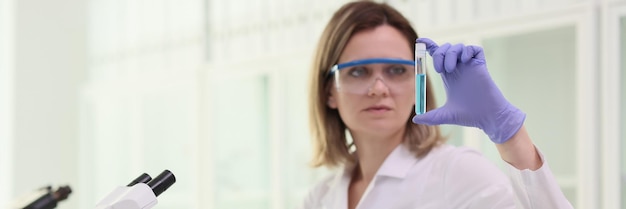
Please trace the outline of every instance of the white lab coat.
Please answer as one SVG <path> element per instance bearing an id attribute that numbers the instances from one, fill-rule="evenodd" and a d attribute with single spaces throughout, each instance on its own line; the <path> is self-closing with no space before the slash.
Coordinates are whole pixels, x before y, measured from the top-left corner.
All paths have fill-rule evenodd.
<path id="1" fill-rule="evenodd" d="M 368 186 L 356 208 L 361 209 L 457 209 L 464 208 L 479 209 L 526 208 L 549 209 L 572 208 L 571 204 L 566 199 L 556 183 L 547 163 L 541 155 L 543 166 L 535 171 L 525 170 L 521 171 L 508 164 L 509 178 L 503 173 L 491 162 L 475 150 L 444 145 L 433 148 L 429 154 L 420 159 L 416 158 L 405 145 L 401 144 L 387 157 Z M 347 209 L 348 190 L 353 166 L 346 166 L 338 172 L 324 179 L 310 190 L 301 208 L 306 209 Z"/>

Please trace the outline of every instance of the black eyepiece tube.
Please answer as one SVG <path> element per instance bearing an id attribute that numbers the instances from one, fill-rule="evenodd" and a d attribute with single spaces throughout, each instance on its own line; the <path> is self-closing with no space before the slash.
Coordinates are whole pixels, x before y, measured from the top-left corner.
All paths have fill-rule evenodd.
<path id="1" fill-rule="evenodd" d="M 57 189 L 54 193 L 52 193 L 54 197 L 57 201 L 61 201 L 67 199 L 70 193 L 71 195 L 72 191 L 70 187 L 66 185 L 67 186 L 62 186 Z"/>
<path id="2" fill-rule="evenodd" d="M 50 186 L 47 187 L 48 192 L 31 203 L 23 208 L 24 209 L 53 209 L 57 207 L 58 202 L 65 200 L 69 195 L 72 192 L 70 187 L 68 186 L 64 186 L 60 187 L 55 191 L 53 193 Z"/>
<path id="3" fill-rule="evenodd" d="M 153 190 L 155 196 L 158 196 L 176 182 L 175 176 L 168 170 L 164 170 L 163 172 L 146 184 Z"/>
<path id="4" fill-rule="evenodd" d="M 126 186 L 130 187 L 133 186 L 138 183 L 146 183 L 153 179 L 151 177 L 151 176 L 145 173 L 142 174 L 132 181 Z"/>

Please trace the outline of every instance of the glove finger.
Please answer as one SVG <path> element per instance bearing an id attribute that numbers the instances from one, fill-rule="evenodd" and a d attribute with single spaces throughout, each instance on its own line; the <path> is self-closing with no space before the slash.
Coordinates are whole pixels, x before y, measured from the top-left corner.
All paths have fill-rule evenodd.
<path id="1" fill-rule="evenodd" d="M 484 52 L 482 47 L 476 46 L 472 46 L 474 45 L 470 46 L 468 46 L 472 48 L 473 58 L 477 59 L 484 60 L 485 58 Z"/>
<path id="2" fill-rule="evenodd" d="M 440 73 L 444 72 L 444 56 L 445 52 L 449 49 L 451 45 L 448 43 L 445 44 L 440 46 L 436 51 L 432 53 L 433 62 L 433 66 L 434 66 L 436 72 Z"/>
<path id="3" fill-rule="evenodd" d="M 448 49 L 445 53 L 444 62 L 445 71 L 449 73 L 453 72 L 456 68 L 457 64 L 459 61 L 461 54 L 463 50 L 464 46 L 463 44 L 456 44 Z"/>
<path id="4" fill-rule="evenodd" d="M 462 53 L 461 52 L 461 57 L 460 61 L 463 63 L 465 63 L 469 61 L 473 58 L 474 58 L 475 54 L 474 47 L 476 46 L 470 46 L 472 45 L 464 47 Z"/>
<path id="5" fill-rule="evenodd" d="M 424 43 L 426 46 L 426 48 L 430 55 L 431 57 L 439 47 L 435 42 L 428 38 L 419 38 L 415 40 L 417 41 L 415 42 Z"/>
<path id="6" fill-rule="evenodd" d="M 485 57 L 482 47 L 470 45 L 466 47 L 465 47 L 462 54 L 461 59 L 462 62 L 464 63 L 472 60 L 473 59 L 481 62 L 484 63 Z"/>
<path id="7" fill-rule="evenodd" d="M 433 125 L 450 124 L 452 119 L 451 114 L 449 114 L 445 107 L 441 107 L 432 110 L 420 115 L 416 115 L 412 118 L 412 122 L 416 124 L 423 124 L 432 126 Z"/>

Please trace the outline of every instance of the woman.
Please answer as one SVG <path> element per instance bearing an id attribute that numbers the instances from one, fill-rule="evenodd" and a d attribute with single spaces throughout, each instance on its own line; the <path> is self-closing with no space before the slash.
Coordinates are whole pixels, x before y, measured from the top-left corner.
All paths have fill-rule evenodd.
<path id="1" fill-rule="evenodd" d="M 440 46 L 428 39 L 419 39 L 407 20 L 397 11 L 387 5 L 366 1 L 347 3 L 335 13 L 323 33 L 318 46 L 311 76 L 311 126 L 314 142 L 314 166 L 340 167 L 336 174 L 325 179 L 312 189 L 304 201 L 303 208 L 481 208 L 573 208 L 558 187 L 546 163 L 534 146 L 523 125 L 525 114 L 508 102 L 502 95 L 488 74 L 481 47 L 445 44 Z M 427 113 L 416 116 L 413 112 L 415 95 L 413 65 L 415 39 L 425 44 L 433 59 L 435 69 L 445 82 L 448 99 L 447 103 L 436 110 L 432 89 L 427 87 Z M 503 160 L 507 162 L 511 171 L 508 177 L 475 150 L 446 145 L 436 124 L 454 124 L 481 128 L 494 141 Z"/>

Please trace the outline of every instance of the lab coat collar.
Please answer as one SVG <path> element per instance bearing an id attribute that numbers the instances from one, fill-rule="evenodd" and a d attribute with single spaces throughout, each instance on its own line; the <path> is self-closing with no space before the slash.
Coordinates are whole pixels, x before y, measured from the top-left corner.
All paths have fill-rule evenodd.
<path id="1" fill-rule="evenodd" d="M 387 157 L 377 172 L 376 176 L 384 176 L 401 179 L 404 179 L 413 165 L 419 160 L 409 149 L 407 146 L 401 143 Z M 357 165 L 349 163 L 339 170 L 332 180 L 328 182 L 327 186 L 329 189 L 322 199 L 322 204 L 326 206 L 334 205 L 343 208 L 347 207 L 347 196 L 349 184 L 351 180 L 352 171 Z"/>
<path id="2" fill-rule="evenodd" d="M 385 160 L 379 169 L 376 175 L 379 176 L 384 176 L 402 179 L 406 177 L 409 171 L 412 167 L 418 160 L 417 156 L 413 153 L 410 150 L 404 143 L 401 143 L 393 150 Z"/>
<path id="3" fill-rule="evenodd" d="M 353 163 L 348 163 L 341 168 L 335 175 L 333 179 L 327 183 L 328 192 L 325 193 L 321 201 L 324 209 L 329 208 L 325 206 L 336 206 L 331 208 L 347 208 L 348 190 L 349 184 L 351 180 L 352 170 L 357 166 Z"/>

